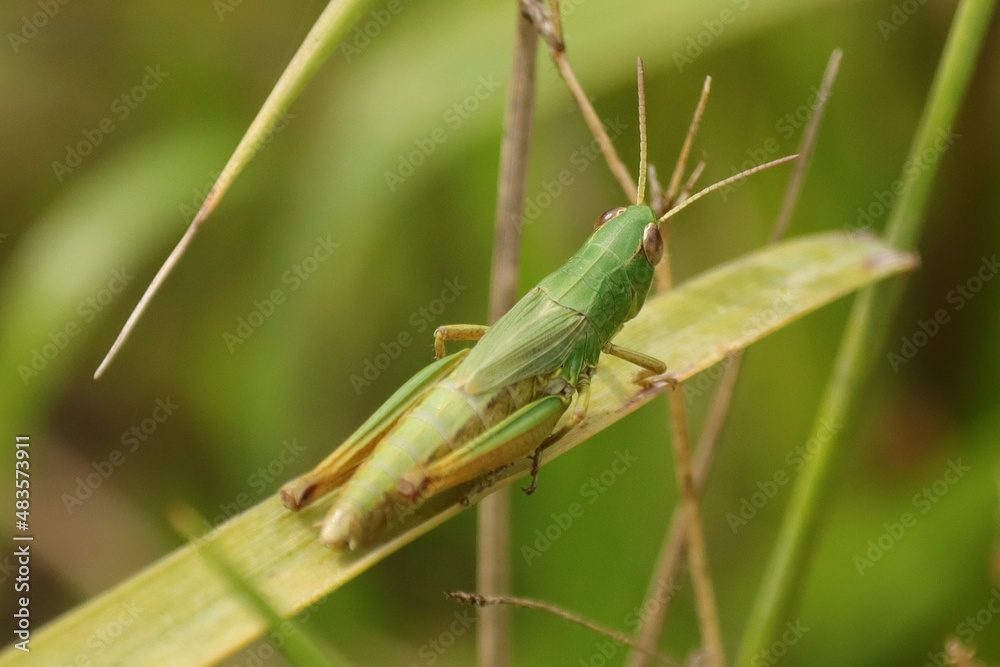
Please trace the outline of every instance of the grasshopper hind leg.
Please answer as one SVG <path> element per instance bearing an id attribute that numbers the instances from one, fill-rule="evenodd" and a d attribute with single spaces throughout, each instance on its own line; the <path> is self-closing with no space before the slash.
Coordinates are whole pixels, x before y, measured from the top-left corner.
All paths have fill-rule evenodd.
<path id="1" fill-rule="evenodd" d="M 569 405 L 569 395 L 560 393 L 541 398 L 523 407 L 471 441 L 442 458 L 405 476 L 400 484 L 400 491 L 413 497 L 433 495 L 529 455 L 545 440 Z"/>
<path id="2" fill-rule="evenodd" d="M 347 481 L 367 458 L 384 435 L 405 411 L 422 397 L 427 388 L 453 370 L 468 351 L 463 350 L 429 365 L 415 375 L 384 403 L 375 413 L 329 456 L 312 470 L 286 483 L 280 490 L 280 496 L 284 505 L 292 510 L 300 510 Z"/>

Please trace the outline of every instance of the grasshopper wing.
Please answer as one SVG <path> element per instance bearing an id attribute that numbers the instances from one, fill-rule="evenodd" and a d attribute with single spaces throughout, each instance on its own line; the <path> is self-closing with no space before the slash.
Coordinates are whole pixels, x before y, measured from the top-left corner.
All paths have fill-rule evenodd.
<path id="1" fill-rule="evenodd" d="M 582 313 L 556 303 L 544 289 L 536 287 L 523 298 L 491 328 L 472 350 L 457 372 L 455 383 L 473 394 L 493 391 L 518 381 L 534 376 L 544 376 L 560 370 L 569 362 L 581 367 L 585 361 L 595 363 L 600 353 L 600 346 L 589 322 Z"/>
<path id="2" fill-rule="evenodd" d="M 390 397 L 375 413 L 329 456 L 311 471 L 285 484 L 280 491 L 283 503 L 290 509 L 298 510 L 310 504 L 330 491 L 342 485 L 371 454 L 386 433 L 404 413 L 423 397 L 428 388 L 452 371 L 466 355 L 468 351 L 464 350 L 432 363 L 416 374 Z"/>

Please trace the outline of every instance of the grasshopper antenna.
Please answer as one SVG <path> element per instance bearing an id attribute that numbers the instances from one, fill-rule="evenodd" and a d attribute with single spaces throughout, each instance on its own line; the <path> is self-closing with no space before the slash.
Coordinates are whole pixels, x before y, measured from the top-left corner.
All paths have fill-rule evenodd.
<path id="1" fill-rule="evenodd" d="M 645 96 L 644 73 L 642 58 L 637 58 L 637 65 L 638 102 L 639 120 L 640 146 L 640 158 L 638 184 L 636 203 L 640 206 L 644 204 L 647 175 L 647 138 Z"/>
<path id="2" fill-rule="evenodd" d="M 799 157 L 798 154 L 792 154 L 752 168 L 725 179 L 707 187 L 686 199 L 659 218 L 657 222 L 658 226 L 695 201 L 710 193 L 730 185 L 738 181 L 770 168 L 789 162 Z"/>

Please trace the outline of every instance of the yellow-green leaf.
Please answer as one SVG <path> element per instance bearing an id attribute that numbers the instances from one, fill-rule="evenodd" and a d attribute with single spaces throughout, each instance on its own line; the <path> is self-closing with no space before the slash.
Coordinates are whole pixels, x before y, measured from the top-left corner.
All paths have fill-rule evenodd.
<path id="1" fill-rule="evenodd" d="M 817 308 L 884 277 L 915 267 L 916 258 L 871 237 L 830 233 L 798 239 L 751 253 L 691 280 L 669 294 L 649 300 L 641 314 L 625 328 L 615 342 L 660 358 L 683 380 Z M 152 665 L 205 665 L 226 656 L 264 631 L 268 624 L 197 551 L 197 546 L 184 547 L 112 590 L 43 627 L 32 639 L 30 655 L 10 648 L 0 659 L 0 664 L 69 665 L 95 632 L 114 626 L 125 609 L 137 618 L 100 656 L 100 664 Z M 319 545 L 314 524 L 329 507 L 332 497 L 301 513 L 289 512 L 274 496 L 225 523 L 206 536 L 218 551 L 278 612 L 290 616 L 324 596 L 402 546 L 451 517 L 491 491 L 524 475 L 531 463 L 525 460 L 484 479 L 432 498 L 381 543 L 355 553 L 335 553 Z M 631 380 L 636 368 L 606 354 L 595 377 L 587 421 L 544 452 L 543 462 L 548 462 L 652 399 L 662 388 L 640 390 Z"/>

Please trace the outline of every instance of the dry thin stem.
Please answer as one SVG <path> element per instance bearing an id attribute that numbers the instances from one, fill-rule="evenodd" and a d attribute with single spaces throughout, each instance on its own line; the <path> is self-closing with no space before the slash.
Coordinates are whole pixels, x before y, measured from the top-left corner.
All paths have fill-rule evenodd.
<path id="1" fill-rule="evenodd" d="M 692 171 L 688 179 L 685 183 L 677 197 L 677 204 L 681 203 L 688 199 L 696 183 L 702 174 L 707 164 L 705 160 L 700 160 Z"/>
<path id="2" fill-rule="evenodd" d="M 552 54 L 556 66 L 577 103 L 591 132 L 597 140 L 603 155 L 613 174 L 628 197 L 630 203 L 634 203 L 634 194 L 637 190 L 637 186 L 626 167 L 619 157 L 603 124 L 575 76 L 564 51 Z"/>
<path id="3" fill-rule="evenodd" d="M 524 210 L 534 102 L 537 36 L 530 20 L 519 11 L 513 53 L 511 87 L 508 96 L 500 163 L 496 220 L 496 239 L 493 258 L 489 320 L 494 323 L 516 302 L 523 214 Z M 477 507 L 479 523 L 477 568 L 479 589 L 492 594 L 504 594 L 510 590 L 510 503 L 508 490 L 504 489 L 485 498 Z M 510 664 L 509 620 L 505 608 L 481 609 L 478 630 L 479 664 L 483 667 L 505 667 Z"/>
<path id="4" fill-rule="evenodd" d="M 690 124 L 667 189 L 654 208 L 655 215 L 662 215 L 677 203 L 681 179 L 686 168 L 691 148 L 706 107 L 711 85 L 711 77 L 706 77 L 701 94 Z M 671 266 L 669 260 L 660 263 L 655 270 L 655 276 L 658 293 L 665 293 L 672 288 Z M 667 239 L 669 232 L 669 225 L 663 229 L 665 246 L 668 246 Z M 701 172 L 697 168 L 688 183 L 693 182 Z"/>
<path id="5" fill-rule="evenodd" d="M 181 239 L 160 268 L 143 294 L 140 300 L 129 316 L 121 331 L 93 375 L 94 379 L 98 379 L 106 369 L 122 347 L 138 321 L 145 311 L 149 303 L 186 251 L 200 227 L 214 209 L 221 195 L 216 193 L 216 186 L 212 190 L 201 208 Z"/>
<path id="6" fill-rule="evenodd" d="M 677 457 L 677 467 L 681 488 L 685 490 L 685 510 L 688 514 L 689 543 L 694 545 L 691 550 L 692 570 L 698 601 L 699 618 L 707 654 L 712 667 L 724 667 L 725 659 L 703 537 L 697 499 L 693 492 L 685 409 L 682 389 L 671 393 L 672 414 L 679 415 L 674 421 L 674 444 Z M 598 142 L 608 165 L 632 203 L 640 200 L 643 189 L 637 188 L 615 150 L 590 102 L 576 78 L 567 58 L 562 34 L 558 23 L 547 17 L 540 3 L 530 0 L 522 0 L 522 5 L 547 43 L 556 66 L 577 102 L 587 123 Z M 756 172 L 752 169 L 713 186 L 689 199 L 693 201 L 710 192 Z M 702 113 L 710 80 L 707 80 L 693 126 L 696 131 Z M 665 281 L 669 286 L 669 252 L 664 252 Z M 640 122 L 644 121 L 645 105 L 640 103 Z M 669 225 L 663 235 L 666 249 L 669 236 Z M 553 13 L 558 13 L 558 2 L 553 0 Z M 645 176 L 645 165 L 641 165 L 640 180 Z M 640 91 L 642 84 L 641 60 L 639 69 Z M 679 397 L 679 407 L 674 406 L 675 396 Z M 668 214 L 660 219 L 661 223 L 670 218 Z M 690 137 L 685 150 L 690 151 Z M 777 161 L 762 168 L 781 163 Z M 632 200 L 633 191 L 638 196 Z M 640 128 L 641 137 L 645 129 Z"/>
<path id="7" fill-rule="evenodd" d="M 607 164 L 628 198 L 629 202 L 634 204 L 637 186 L 627 168 L 619 157 L 601 120 L 575 75 L 566 53 L 560 21 L 552 17 L 558 13 L 558 1 L 552 0 L 553 11 L 551 15 L 538 0 L 521 0 L 521 6 L 524 13 L 530 18 L 539 34 L 546 42 L 549 47 L 551 56 L 560 74 L 580 109 L 585 121 L 598 144 Z"/>
<path id="8" fill-rule="evenodd" d="M 683 516 L 684 521 L 673 521 L 670 532 L 676 545 L 670 554 L 662 552 L 657 570 L 661 571 L 668 567 L 674 572 L 682 554 L 685 542 L 694 545 L 689 551 L 690 569 L 694 584 L 699 625 L 709 664 L 713 667 L 724 667 L 725 659 L 714 594 L 704 541 L 704 535 L 697 500 L 697 489 L 701 484 L 693 478 L 683 383 L 679 384 L 669 395 L 670 415 L 675 455 L 675 466 L 682 497 L 682 507 L 674 512 Z M 663 279 L 664 292 L 672 288 L 669 247 L 670 227 L 669 220 L 660 228 L 664 244 L 664 254 L 658 269 Z M 639 642 L 646 650 L 632 653 L 633 662 L 640 656 L 642 665 L 648 664 L 647 651 L 655 650 L 659 631 L 652 633 L 640 633 Z M 666 595 L 672 595 L 672 581 L 657 580 L 656 591 L 666 590 Z M 664 615 L 669 598 L 661 599 L 657 597 L 651 606 L 657 613 L 657 607 L 662 607 Z M 671 564 L 663 563 L 666 558 Z"/>
<path id="9" fill-rule="evenodd" d="M 707 103 L 711 87 L 711 76 L 706 76 L 701 94 L 693 116 L 680 154 L 666 192 L 666 203 L 668 207 L 675 203 L 694 139 L 699 128 Z M 657 211 L 661 214 L 666 211 Z"/>
<path id="10" fill-rule="evenodd" d="M 641 165 L 639 187 L 632 180 L 627 169 L 618 156 L 597 114 L 575 76 L 566 54 L 559 16 L 558 0 L 551 0 L 551 13 L 537 0 L 521 0 L 522 22 L 529 21 L 548 45 L 553 59 L 600 147 L 607 163 L 632 203 L 643 200 L 646 165 Z M 699 617 L 710 663 L 715 667 L 722 667 L 725 661 L 711 581 L 704 549 L 704 542 L 696 495 L 690 495 L 685 504 L 689 519 L 689 542 L 701 544 L 701 553 L 692 548 L 692 571 L 699 600 Z M 681 488 L 694 489 L 687 435 L 686 413 L 682 390 L 671 395 L 671 403 L 675 403 L 674 394 L 679 397 L 679 407 L 672 405 L 672 414 L 682 411 L 680 418 L 674 420 L 674 437 Z M 707 77 L 667 198 L 668 203 L 676 198 L 682 173 L 706 104 L 711 80 Z M 687 199 L 677 210 L 713 191 L 766 168 L 777 165 L 791 158 L 785 158 L 731 177 Z M 641 153 L 645 155 L 645 108 L 643 94 L 641 59 L 639 63 Z M 662 272 L 668 289 L 671 283 L 668 258 Z M 494 550 L 507 554 L 508 543 L 494 545 Z M 480 559 L 481 575 L 484 555 L 481 543 Z M 484 512 L 481 505 L 480 520 L 485 523 Z M 660 219 L 661 224 L 670 217 L 671 212 Z M 669 234 L 668 225 L 664 237 L 666 244 Z M 518 205 L 523 207 L 523 192 Z M 481 661 L 484 644 L 481 638 Z M 696 170 L 692 182 L 701 170 Z M 481 525 L 481 533 L 485 531 L 485 525 Z M 500 236 L 498 219 L 498 244 Z M 504 509 L 509 515 L 509 505 Z"/>
<path id="11" fill-rule="evenodd" d="M 725 667 L 725 657 L 714 592 L 704 539 L 704 533 L 692 470 L 686 407 L 683 383 L 679 385 L 669 394 L 670 416 L 676 471 L 685 521 L 682 529 L 686 531 L 691 575 L 694 586 L 699 627 L 708 662 L 711 667 Z M 669 249 L 670 231 L 669 215 L 664 214 L 661 220 L 661 234 L 664 245 L 663 258 L 657 268 L 657 285 L 664 293 L 672 288 L 673 283 Z M 655 641 L 643 643 L 645 652 L 633 652 L 633 656 L 643 654 L 656 648 Z M 680 165 L 674 172 L 683 171 L 684 166 Z M 668 191 L 667 206 L 672 198 Z M 682 158 L 686 163 L 686 154 Z M 703 92 L 702 101 L 706 98 Z"/>
<path id="12" fill-rule="evenodd" d="M 511 87 L 508 96 L 498 181 L 498 196 L 496 214 L 496 235 L 492 265 L 491 296 L 489 318 L 491 322 L 499 318 L 516 302 L 523 213 L 525 204 L 535 89 L 535 65 L 537 57 L 537 37 L 530 21 L 519 14 L 512 66 Z"/>
<path id="13" fill-rule="evenodd" d="M 669 567 L 672 571 L 679 562 L 686 533 L 691 574 L 694 586 L 699 624 L 708 662 L 713 667 L 725 667 L 725 656 L 718 616 L 697 496 L 700 483 L 696 482 L 692 466 L 686 405 L 683 385 L 679 385 L 669 396 L 671 423 L 678 481 L 681 492 L 681 513 L 685 520 L 667 533 L 676 543 L 675 547 L 662 549 L 657 570 Z M 798 156 L 789 156 L 745 171 L 710 186 L 674 206 L 659 218 L 664 245 L 664 258 L 657 270 L 657 285 L 662 292 L 670 291 L 673 284 L 669 249 L 670 227 L 668 220 L 678 212 L 707 194 L 766 169 L 793 159 Z M 691 147 L 702 117 L 710 89 L 711 78 L 707 78 L 666 195 L 665 204 L 669 209 L 678 198 L 682 176 L 686 166 Z M 654 645 L 659 631 L 639 636 L 647 650 Z M 697 179 L 704 167 L 701 161 L 686 184 L 685 193 Z M 661 581 L 672 585 L 672 575 L 667 578 L 656 577 L 655 586 L 659 591 Z M 661 602 L 662 613 L 665 618 L 666 604 Z"/>
<path id="14" fill-rule="evenodd" d="M 486 595 L 457 591 L 445 594 L 448 598 L 483 608 L 507 605 L 542 611 L 579 625 L 604 636 L 618 643 L 627 645 L 638 651 L 647 653 L 648 657 L 653 658 L 665 664 L 680 667 L 681 663 L 675 659 L 656 650 L 648 651 L 623 632 L 611 629 L 552 604 L 530 599 L 504 595 Z"/>
<path id="15" fill-rule="evenodd" d="M 650 196 L 649 206 L 655 211 L 661 210 L 664 205 L 664 193 L 661 185 L 658 179 L 658 172 L 653 164 L 649 164 L 647 168 L 649 182 Z"/>
<path id="16" fill-rule="evenodd" d="M 212 187 L 198 212 L 181 239 L 146 290 L 95 373 L 94 378 L 99 378 L 123 345 L 153 297 L 191 243 L 195 235 L 217 206 L 236 178 L 251 160 L 282 118 L 294 100 L 330 54 L 341 38 L 365 9 L 365 3 L 354 0 L 330 0 L 274 86 Z"/>
<path id="17" fill-rule="evenodd" d="M 642 608 L 650 610 L 643 618 L 637 641 L 649 651 L 657 647 L 673 596 L 678 587 L 675 582 L 686 544 L 687 524 L 686 515 L 680 506 L 673 511 L 669 529 L 661 546 L 653 576 L 647 589 L 646 601 Z M 699 493 L 706 480 L 714 452 L 714 444 L 723 424 L 738 373 L 738 357 L 733 357 L 720 383 L 707 423 L 695 452 L 692 467 L 695 491 Z M 645 653 L 633 652 L 630 658 L 629 667 L 644 667 L 648 662 Z"/>
<path id="18" fill-rule="evenodd" d="M 816 105 L 801 138 L 798 153 L 803 157 L 793 169 L 780 211 L 769 242 L 776 243 L 785 237 L 789 223 L 797 203 L 805 177 L 815 146 L 819 125 L 834 82 L 836 78 L 842 56 L 841 49 L 834 49 L 829 58 L 817 98 Z"/>
<path id="19" fill-rule="evenodd" d="M 682 510 L 685 518 L 687 536 L 689 565 L 695 593 L 697 614 L 706 656 L 711 667 L 725 667 L 726 661 L 719 623 L 716 603 L 704 538 L 703 527 L 692 468 L 686 405 L 683 384 L 669 394 L 670 412 L 677 474 L 681 495 Z"/>
<path id="20" fill-rule="evenodd" d="M 477 556 L 477 585 L 492 591 L 506 591 L 510 589 L 510 504 L 509 489 L 504 488 L 483 499 L 477 507 L 478 527 Z M 482 667 L 505 667 L 510 664 L 509 619 L 505 609 L 501 608 L 480 609 L 477 636 L 478 664 Z"/>
<path id="21" fill-rule="evenodd" d="M 550 0 L 549 5 L 549 13 L 551 17 L 551 21 L 554 34 L 558 35 L 560 40 L 560 44 L 562 44 L 562 34 L 561 13 L 559 5 L 559 0 Z M 563 48 L 561 45 L 560 50 Z"/>
<path id="22" fill-rule="evenodd" d="M 661 547 L 656 567 L 647 592 L 645 608 L 653 609 L 644 619 L 638 637 L 638 642 L 648 650 L 656 647 L 665 622 L 674 590 L 674 582 L 685 547 L 686 517 L 679 507 L 673 513 L 670 526 Z M 782 207 L 771 235 L 770 243 L 776 243 L 783 239 L 800 194 L 805 173 L 814 151 L 819 126 L 835 80 L 842 54 L 841 49 L 835 49 L 831 54 L 826 67 L 816 105 L 801 138 L 798 152 L 804 159 L 797 161 L 787 188 Z M 694 456 L 693 471 L 696 490 L 700 491 L 711 467 L 720 434 L 726 419 L 745 352 L 740 350 L 731 357 L 715 395 Z M 632 652 L 628 667 L 644 667 L 648 661 L 644 653 Z"/>

